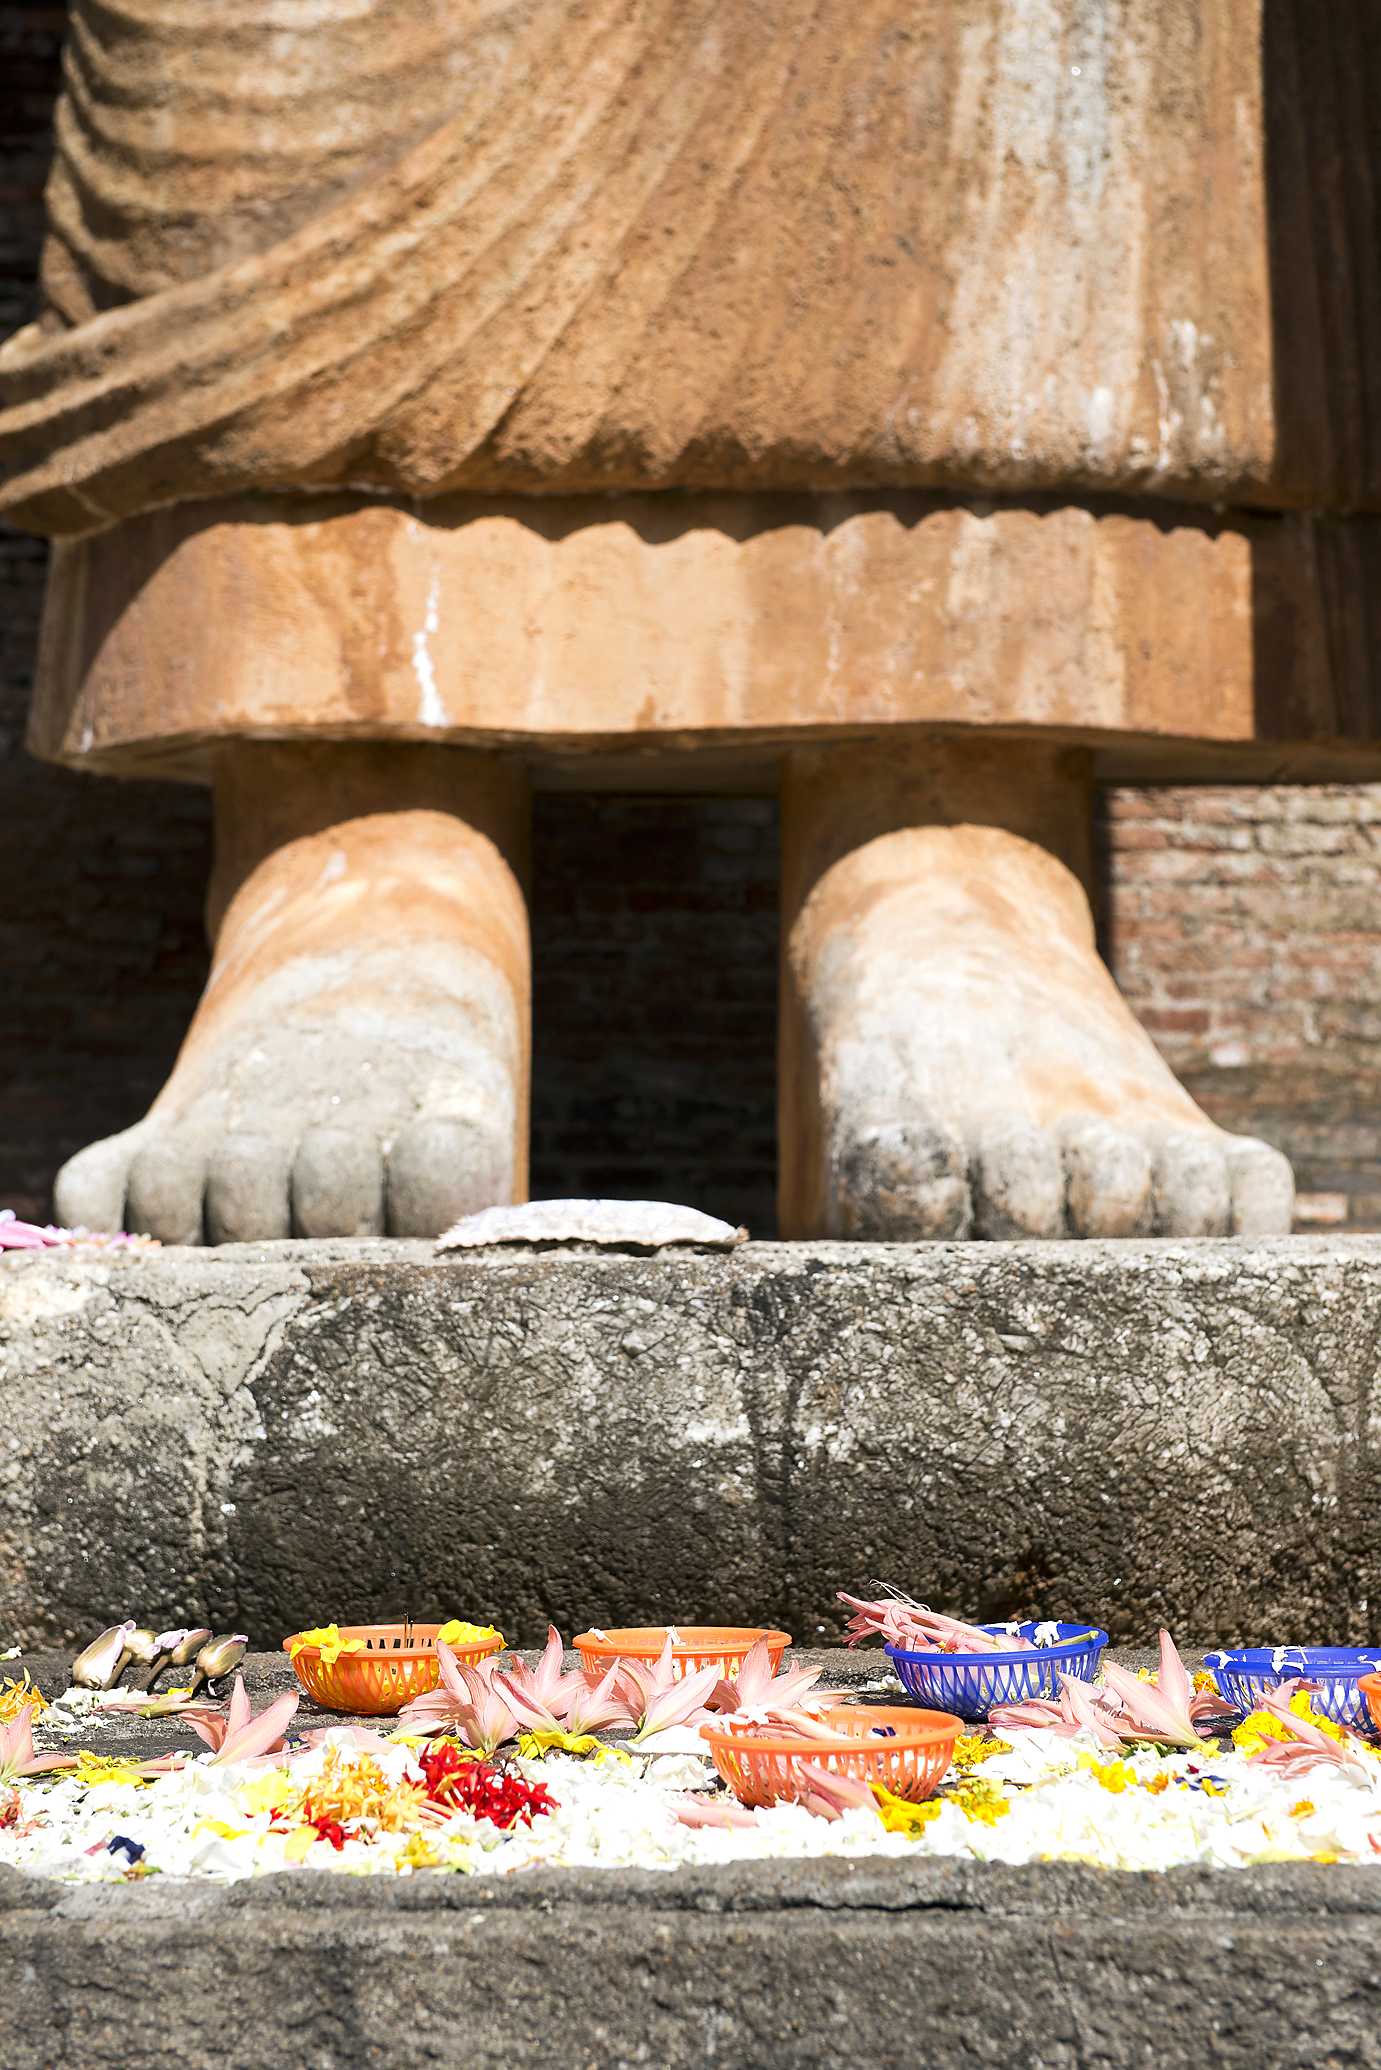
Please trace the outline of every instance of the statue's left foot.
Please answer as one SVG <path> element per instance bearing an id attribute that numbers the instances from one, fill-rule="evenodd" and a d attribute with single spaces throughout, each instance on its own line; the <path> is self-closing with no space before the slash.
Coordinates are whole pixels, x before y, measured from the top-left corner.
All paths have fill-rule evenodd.
<path id="1" fill-rule="evenodd" d="M 1295 1191 L 1288 1161 L 1268 1144 L 1218 1129 L 1180 1086 L 1123 1000 L 1098 954 L 1088 898 L 1076 875 L 1043 844 L 991 824 L 962 823 L 961 768 L 942 788 L 956 823 L 901 826 L 853 842 L 837 836 L 848 758 L 832 758 L 816 795 L 787 792 L 787 883 L 815 841 L 835 850 L 790 921 L 785 982 L 781 1230 L 788 1235 L 875 1239 L 1265 1235 L 1290 1232 Z M 888 814 L 887 776 L 866 765 L 852 828 Z M 973 783 L 973 804 L 993 812 L 993 787 Z"/>

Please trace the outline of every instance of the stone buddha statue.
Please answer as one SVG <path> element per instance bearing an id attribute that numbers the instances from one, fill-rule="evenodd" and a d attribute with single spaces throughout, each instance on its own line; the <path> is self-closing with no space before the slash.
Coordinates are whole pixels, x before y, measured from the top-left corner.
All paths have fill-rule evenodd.
<path id="1" fill-rule="evenodd" d="M 76 1155 L 59 1175 L 58 1217 L 186 1242 L 438 1231 L 463 1212 L 525 1198 L 529 1035 L 526 823 L 533 778 L 780 789 L 783 853 L 780 1092 L 781 1233 L 885 1239 L 1270 1233 L 1290 1228 L 1292 1175 L 1275 1150 L 1215 1128 L 1161 1062 L 1098 959 L 1090 901 L 1094 773 L 1258 778 L 1372 770 L 1381 465 L 1381 298 L 1376 225 L 1381 24 L 1354 0 L 730 0 L 73 0 L 49 201 L 43 315 L 0 354 L 3 516 L 54 541 L 30 746 L 73 769 L 182 777 L 215 787 L 212 975 L 170 1080 L 143 1122 Z"/>

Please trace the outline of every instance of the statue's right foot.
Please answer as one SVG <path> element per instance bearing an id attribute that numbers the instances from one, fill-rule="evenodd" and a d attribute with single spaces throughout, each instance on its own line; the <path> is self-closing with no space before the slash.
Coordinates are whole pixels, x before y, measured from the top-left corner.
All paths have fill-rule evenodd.
<path id="1" fill-rule="evenodd" d="M 526 1197 L 529 985 L 527 911 L 512 855 L 522 847 L 522 784 L 499 765 L 461 756 L 481 809 L 370 811 L 278 842 L 311 801 L 299 793 L 323 755 L 349 758 L 359 750 L 319 750 L 298 761 L 290 750 L 246 749 L 218 795 L 218 850 L 246 850 L 236 812 L 258 819 L 260 856 L 242 876 L 220 923 L 209 981 L 170 1079 L 142 1123 L 77 1153 L 58 1175 L 54 1206 L 62 1224 L 147 1232 L 169 1243 L 196 1244 L 299 1236 L 436 1235 L 462 1214 Z M 446 766 L 447 750 L 425 749 L 427 775 Z M 314 819 L 331 818 L 330 800 L 317 799 Z M 346 806 L 363 793 L 345 783 Z"/>

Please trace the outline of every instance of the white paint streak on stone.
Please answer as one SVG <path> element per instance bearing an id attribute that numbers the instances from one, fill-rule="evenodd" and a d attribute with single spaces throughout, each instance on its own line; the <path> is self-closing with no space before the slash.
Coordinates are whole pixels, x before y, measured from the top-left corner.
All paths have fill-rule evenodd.
<path id="1" fill-rule="evenodd" d="M 423 627 L 413 637 L 413 668 L 420 690 L 418 720 L 429 727 L 447 726 L 450 722 L 449 714 L 436 687 L 434 667 L 428 644 L 429 637 L 439 631 L 439 568 L 434 565 L 427 597 Z"/>

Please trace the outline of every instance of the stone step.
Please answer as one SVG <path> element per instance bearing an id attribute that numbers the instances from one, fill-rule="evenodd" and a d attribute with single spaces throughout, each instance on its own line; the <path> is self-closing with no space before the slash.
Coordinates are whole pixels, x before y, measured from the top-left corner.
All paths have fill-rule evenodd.
<path id="1" fill-rule="evenodd" d="M 492 1618 L 517 1643 L 541 1642 L 549 1617 L 564 1631 L 645 1621 L 781 1622 L 805 1646 L 837 1642 L 843 1616 L 834 1591 L 888 1578 L 939 1606 L 992 1617 L 1028 1610 L 1100 1621 L 1123 1643 L 1168 1624 L 1186 1647 L 1244 1640 L 1375 1642 L 1381 1633 L 1373 1379 L 1381 1320 L 1381 1239 L 1291 1239 L 893 1246 L 750 1244 L 730 1255 L 474 1254 L 437 1259 L 424 1242 L 297 1242 L 149 1253 L 9 1253 L 0 1258 L 0 1636 L 61 1647 L 122 1615 L 247 1631 L 263 1647 L 305 1625 L 410 1611 Z"/>

